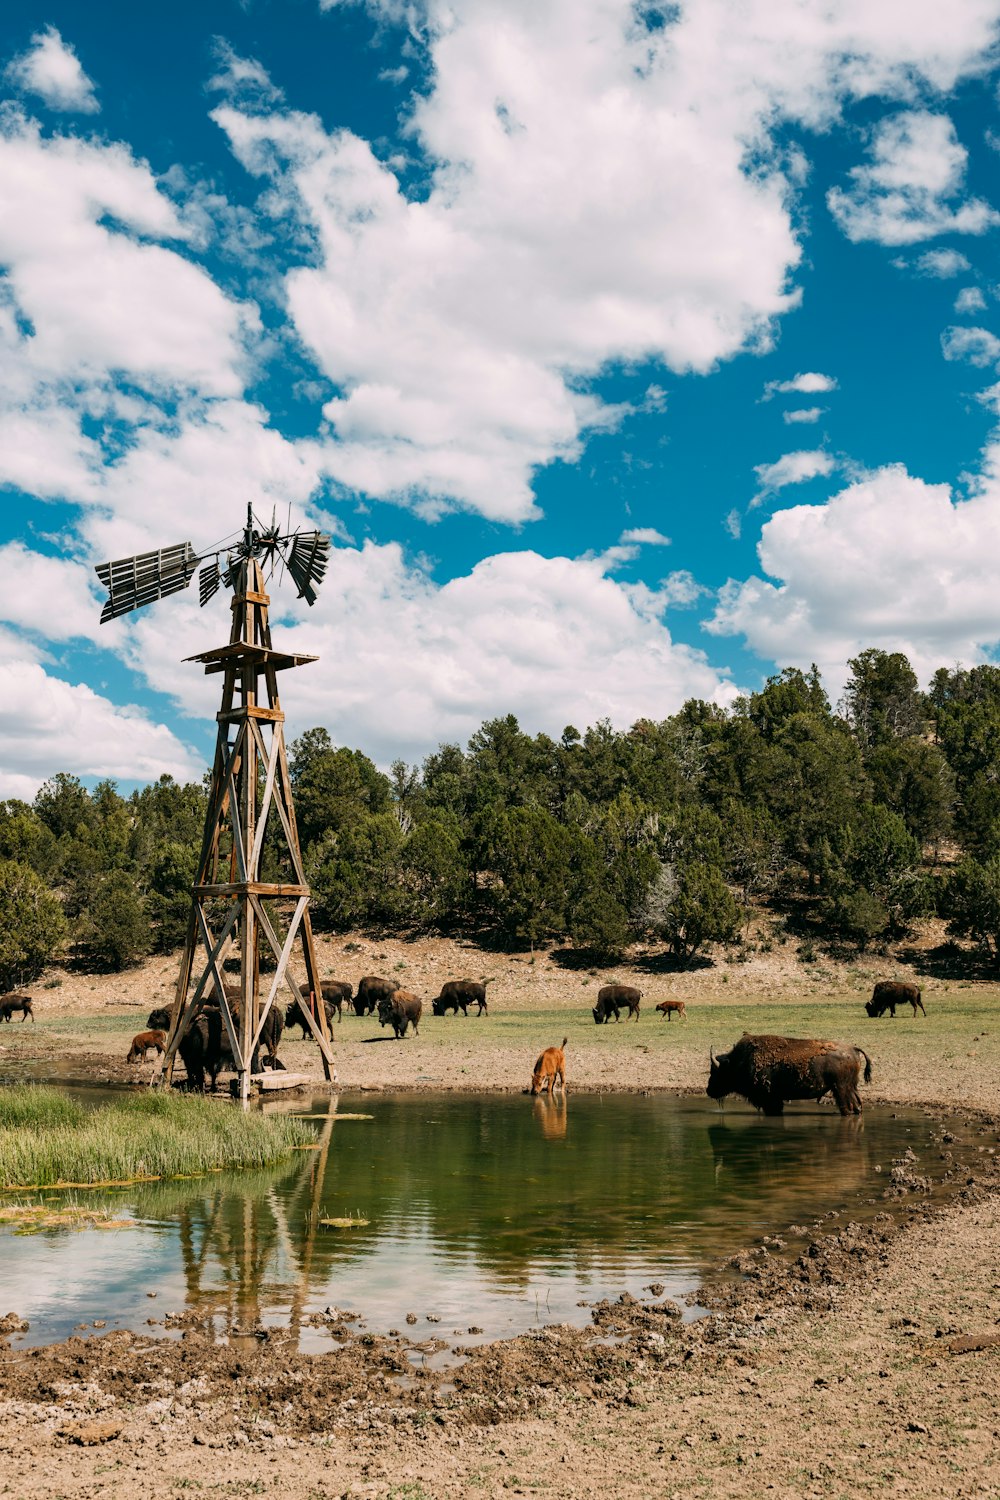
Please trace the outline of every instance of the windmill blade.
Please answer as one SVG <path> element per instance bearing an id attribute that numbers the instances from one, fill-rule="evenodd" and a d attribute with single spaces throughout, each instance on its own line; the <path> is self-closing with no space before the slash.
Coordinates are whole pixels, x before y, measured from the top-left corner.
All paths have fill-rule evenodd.
<path id="1" fill-rule="evenodd" d="M 217 557 L 201 569 L 199 576 L 199 589 L 200 604 L 203 608 L 217 591 L 220 585 L 220 571 Z"/>
<path id="2" fill-rule="evenodd" d="M 189 541 L 150 552 L 100 564 L 95 569 L 102 584 L 107 588 L 109 596 L 102 610 L 101 624 L 188 587 L 200 561 Z"/>
<path id="3" fill-rule="evenodd" d="M 305 598 L 311 606 L 316 602 L 315 588 L 322 580 L 328 565 L 331 541 L 329 534 L 315 531 L 295 534 L 286 556 L 287 569 L 295 583 L 299 597 Z"/>

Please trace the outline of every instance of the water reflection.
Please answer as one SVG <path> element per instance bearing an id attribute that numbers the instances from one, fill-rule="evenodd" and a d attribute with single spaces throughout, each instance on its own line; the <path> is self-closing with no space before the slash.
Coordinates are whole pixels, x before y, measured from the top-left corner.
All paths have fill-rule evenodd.
<path id="1" fill-rule="evenodd" d="M 859 1122 L 813 1106 L 772 1120 L 736 1108 L 721 1114 L 705 1099 L 574 1095 L 572 1129 L 568 1127 L 568 1099 L 403 1095 L 366 1098 L 361 1106 L 324 1100 L 315 1110 L 316 1145 L 274 1171 L 136 1186 L 116 1195 L 115 1212 L 132 1209 L 138 1228 L 115 1236 L 97 1231 L 21 1239 L 5 1233 L 1 1252 L 8 1303 L 33 1323 L 29 1343 L 61 1337 L 82 1321 L 141 1327 L 152 1312 L 186 1311 L 226 1332 L 277 1323 L 289 1325 L 306 1347 L 323 1347 L 328 1335 L 308 1329 L 308 1314 L 330 1304 L 361 1311 L 371 1328 L 409 1327 L 416 1335 L 481 1327 L 492 1337 L 540 1322 L 584 1319 L 576 1303 L 662 1281 L 673 1296 L 694 1289 L 705 1266 L 767 1233 L 845 1206 L 855 1213 L 885 1180 L 893 1157 L 912 1145 L 926 1173 L 933 1165 L 925 1148 L 929 1124 L 919 1113 L 872 1111 Z"/>

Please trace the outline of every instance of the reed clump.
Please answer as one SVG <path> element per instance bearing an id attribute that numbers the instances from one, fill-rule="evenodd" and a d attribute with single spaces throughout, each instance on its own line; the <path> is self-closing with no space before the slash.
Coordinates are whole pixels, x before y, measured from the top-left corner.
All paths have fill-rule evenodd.
<path id="1" fill-rule="evenodd" d="M 314 1137 L 306 1123 L 286 1116 L 245 1112 L 203 1099 L 160 1093 L 142 1094 L 89 1109 L 52 1088 L 33 1084 L 0 1089 L 0 1188 L 71 1186 L 94 1186 L 223 1170 L 241 1170 L 268 1166 Z"/>

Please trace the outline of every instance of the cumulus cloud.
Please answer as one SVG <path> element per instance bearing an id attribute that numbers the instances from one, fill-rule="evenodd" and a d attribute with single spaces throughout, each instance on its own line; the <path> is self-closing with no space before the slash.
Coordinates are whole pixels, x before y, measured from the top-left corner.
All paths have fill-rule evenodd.
<path id="1" fill-rule="evenodd" d="M 497 0 L 429 1 L 406 11 L 406 21 L 426 51 L 428 88 L 411 102 L 410 130 L 429 170 L 427 194 L 410 199 L 392 168 L 356 136 L 289 109 L 253 113 L 229 102 L 213 113 L 247 170 L 269 181 L 263 203 L 310 234 L 310 255 L 287 275 L 284 290 L 297 333 L 338 391 L 325 409 L 330 429 L 323 460 L 333 481 L 434 512 L 462 506 L 496 519 L 520 522 L 537 515 L 531 481 L 540 465 L 576 458 L 587 431 L 613 419 L 585 384 L 609 363 L 654 360 L 676 371 L 706 372 L 742 350 L 767 348 L 777 319 L 797 301 L 790 280 L 801 254 L 789 211 L 800 173 L 773 144 L 771 131 L 781 121 L 825 128 L 836 119 L 844 101 L 876 93 L 909 98 L 916 78 L 937 89 L 978 65 L 997 23 L 987 0 L 961 0 L 945 19 L 894 0 L 888 9 L 847 0 L 834 6 L 705 0 L 646 25 L 630 0 L 555 0 L 543 7 Z M 390 22 L 404 19 L 396 0 L 368 7 Z"/>
<path id="2" fill-rule="evenodd" d="M 986 299 L 982 291 L 977 287 L 970 286 L 961 289 L 956 296 L 954 304 L 955 312 L 961 314 L 973 314 L 986 310 Z"/>
<path id="3" fill-rule="evenodd" d="M 787 380 L 776 380 L 768 382 L 765 387 L 763 399 L 768 400 L 777 394 L 818 394 L 829 393 L 837 388 L 837 382 L 834 378 L 819 372 L 802 372 Z"/>
<path id="4" fill-rule="evenodd" d="M 775 462 L 754 466 L 760 488 L 751 505 L 759 505 L 765 497 L 786 487 L 830 474 L 836 466 L 833 456 L 822 450 L 799 450 L 784 455 Z"/>
<path id="5" fill-rule="evenodd" d="M 358 745 L 384 766 L 397 756 L 419 760 L 443 740 L 465 741 L 484 719 L 502 710 L 514 712 L 528 730 L 558 733 L 566 723 L 607 717 L 623 727 L 643 715 L 666 716 L 692 695 L 727 703 L 735 692 L 724 675 L 711 666 L 704 653 L 672 640 L 663 613 L 677 602 L 678 584 L 655 589 L 610 578 L 606 557 L 544 557 L 530 550 L 487 556 L 466 574 L 441 584 L 407 561 L 399 545 L 367 543 L 358 548 L 336 546 L 315 609 L 276 598 L 272 621 L 283 648 L 319 654 L 320 662 L 297 673 L 286 694 L 290 735 L 314 724 L 325 724 L 339 743 Z M 220 597 L 204 612 L 184 593 L 133 617 L 128 656 L 134 668 L 168 689 L 188 714 L 209 715 L 217 706 L 218 681 L 179 659 L 204 648 L 212 620 L 222 641 L 228 629 L 228 614 Z"/>
<path id="6" fill-rule="evenodd" d="M 84 683 L 64 681 L 35 661 L 4 657 L 0 662 L 0 695 L 4 704 L 3 762 L 0 772 L 0 797 L 32 797 L 40 784 L 58 769 L 79 775 L 151 780 L 167 773 L 182 781 L 196 778 L 204 770 L 196 756 L 165 726 L 156 723 L 138 709 L 117 706 Z"/>
<path id="7" fill-rule="evenodd" d="M 816 660 L 834 691 L 842 685 L 846 660 L 866 645 L 906 652 L 925 681 L 937 666 L 981 660 L 1000 635 L 996 606 L 995 560 L 1000 546 L 1000 485 L 990 477 L 980 494 L 968 500 L 955 500 L 947 485 L 930 485 L 893 465 L 849 486 L 822 506 L 799 506 L 781 511 L 765 524 L 757 551 L 763 576 L 728 583 L 708 629 L 717 635 L 742 635 L 755 652 L 784 664 L 806 666 Z M 1000 452 L 988 454 L 988 469 L 995 470 Z"/>
<path id="8" fill-rule="evenodd" d="M 951 326 L 941 336 L 942 353 L 947 361 L 963 361 L 982 368 L 1000 363 L 1000 339 L 984 328 Z"/>
<path id="9" fill-rule="evenodd" d="M 886 245 L 912 244 L 943 233 L 980 234 L 1000 221 L 998 213 L 982 199 L 962 199 L 968 153 L 959 141 L 950 117 L 925 111 L 907 111 L 880 121 L 872 136 L 869 164 L 852 169 L 849 189 L 832 188 L 827 197 L 828 206 L 842 231 L 853 241 L 873 240 Z"/>
<path id="10" fill-rule="evenodd" d="M 901 268 L 911 268 L 920 275 L 931 278 L 946 279 L 954 277 L 970 270 L 971 266 L 966 256 L 954 249 L 933 249 L 925 252 L 911 262 L 901 258 L 893 263 Z"/>
<path id="11" fill-rule="evenodd" d="M 660 592 L 670 605 L 676 608 L 688 608 L 696 604 L 699 599 L 710 592 L 706 587 L 698 582 L 689 570 L 675 570 L 661 581 Z"/>
<path id="12" fill-rule="evenodd" d="M 827 408 L 815 407 L 794 409 L 783 412 L 783 419 L 786 424 L 811 424 L 817 422 Z"/>
<path id="13" fill-rule="evenodd" d="M 50 26 L 32 36 L 30 47 L 11 61 L 6 70 L 7 79 L 18 89 L 42 99 L 50 109 L 64 112 L 95 113 L 100 110 L 93 83 L 84 71 L 73 48 L 65 42 L 56 27 Z"/>

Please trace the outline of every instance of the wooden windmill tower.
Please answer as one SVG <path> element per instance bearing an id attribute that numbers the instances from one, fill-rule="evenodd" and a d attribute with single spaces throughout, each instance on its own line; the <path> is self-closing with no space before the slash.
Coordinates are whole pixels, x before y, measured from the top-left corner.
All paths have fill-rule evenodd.
<path id="1" fill-rule="evenodd" d="M 258 531 L 250 505 L 243 537 L 231 547 L 198 557 L 189 543 L 99 566 L 96 571 L 109 592 L 102 622 L 186 587 L 201 563 L 200 594 L 203 606 L 224 582 L 234 590 L 229 644 L 187 659 L 203 663 L 206 673 L 222 675 L 221 706 L 208 807 L 163 1066 L 169 1082 L 179 1045 L 207 1003 L 218 1004 L 238 1077 L 239 1097 L 246 1103 L 253 1069 L 269 1014 L 285 988 L 297 1001 L 301 994 L 293 972 L 302 958 L 302 1011 L 321 1052 L 326 1079 L 335 1075 L 309 916 L 309 893 L 298 840 L 277 673 L 315 661 L 316 657 L 283 653 L 272 646 L 263 566 L 284 562 L 299 594 L 312 604 L 328 561 L 330 538 L 319 532 L 282 534 L 276 526 Z M 227 986 L 222 966 L 233 953 L 239 957 L 239 977 Z"/>

